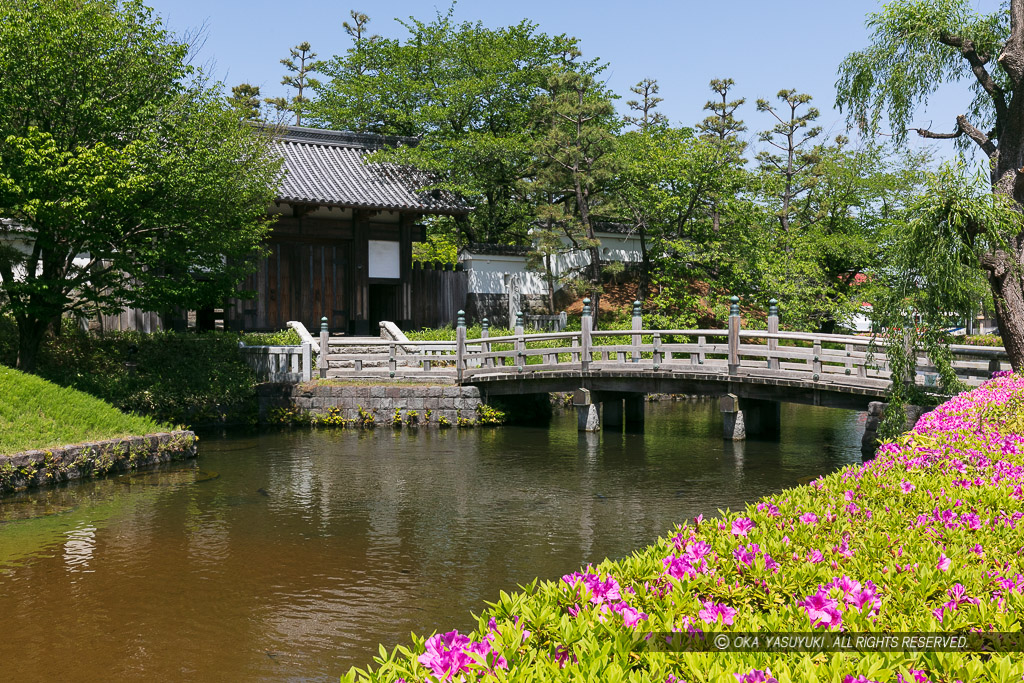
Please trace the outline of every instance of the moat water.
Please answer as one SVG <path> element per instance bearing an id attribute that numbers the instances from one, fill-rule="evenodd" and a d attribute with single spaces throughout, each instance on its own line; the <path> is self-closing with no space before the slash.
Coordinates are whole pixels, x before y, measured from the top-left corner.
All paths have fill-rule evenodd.
<path id="1" fill-rule="evenodd" d="M 723 443 L 716 401 L 649 404 L 643 434 L 577 434 L 574 413 L 557 414 L 550 427 L 431 431 L 305 431 L 201 439 L 199 460 L 164 469 L 110 478 L 0 499 L 0 680 L 23 681 L 335 681 L 351 666 L 369 665 L 379 646 L 408 642 L 408 634 L 471 627 L 487 601 L 537 577 L 552 579 L 607 557 L 622 557 L 666 534 L 676 523 L 700 514 L 713 515 L 859 460 L 863 413 L 783 404 L 780 440 Z"/>

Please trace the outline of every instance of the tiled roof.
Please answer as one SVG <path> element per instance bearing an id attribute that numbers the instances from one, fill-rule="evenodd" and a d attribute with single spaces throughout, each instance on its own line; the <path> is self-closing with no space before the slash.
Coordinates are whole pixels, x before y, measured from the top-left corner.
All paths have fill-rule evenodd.
<path id="1" fill-rule="evenodd" d="M 451 192 L 436 190 L 422 192 L 418 189 L 432 183 L 427 173 L 408 167 L 382 163 L 367 164 L 363 157 L 386 146 L 413 145 L 418 141 L 414 138 L 334 131 L 288 126 L 279 137 L 278 145 L 283 155 L 286 171 L 277 201 L 326 206 L 384 210 L 403 210 L 435 214 L 464 214 L 472 209 Z"/>

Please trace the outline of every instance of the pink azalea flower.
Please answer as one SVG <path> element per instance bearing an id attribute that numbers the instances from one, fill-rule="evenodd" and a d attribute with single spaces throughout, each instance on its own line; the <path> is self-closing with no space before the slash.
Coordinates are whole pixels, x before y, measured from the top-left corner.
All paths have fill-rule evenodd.
<path id="1" fill-rule="evenodd" d="M 915 490 L 917 486 L 905 480 L 901 482 L 900 487 L 901 491 L 905 494 L 909 493 Z"/>
<path id="2" fill-rule="evenodd" d="M 944 554 L 940 554 L 940 557 L 936 567 L 940 570 L 944 572 L 949 570 L 951 566 L 951 560 Z"/>
<path id="3" fill-rule="evenodd" d="M 736 611 L 734 608 L 708 600 L 703 602 L 703 609 L 697 614 L 705 623 L 715 623 L 720 616 L 724 625 L 732 625 Z"/>
<path id="4" fill-rule="evenodd" d="M 907 679 L 902 676 L 902 674 L 897 673 L 897 683 L 932 683 L 924 670 L 908 669 L 908 673 L 912 676 L 912 680 Z"/>
<path id="5" fill-rule="evenodd" d="M 613 610 L 618 611 L 622 616 L 624 621 L 624 625 L 628 627 L 635 627 L 640 621 L 648 619 L 648 615 L 639 611 L 623 602 L 614 607 Z"/>
<path id="6" fill-rule="evenodd" d="M 818 517 L 814 514 L 810 512 L 806 512 L 798 518 L 801 523 L 807 525 L 815 525 L 818 521 Z"/>
<path id="7" fill-rule="evenodd" d="M 746 537 L 749 531 L 756 526 L 754 522 L 747 518 L 739 518 L 733 522 L 731 526 L 731 531 L 734 536 L 741 536 Z"/>
<path id="8" fill-rule="evenodd" d="M 840 625 L 842 621 L 842 616 L 838 609 L 837 601 L 829 597 L 825 587 L 820 587 L 817 592 L 807 597 L 797 604 L 804 608 L 813 626 L 827 628 Z"/>
<path id="9" fill-rule="evenodd" d="M 437 679 L 450 679 L 473 668 L 480 668 L 481 665 L 473 655 L 477 655 L 486 658 L 491 652 L 490 642 L 475 643 L 467 636 L 459 634 L 457 630 L 441 634 L 436 634 L 426 641 L 424 653 L 418 657 L 418 662 L 431 670 Z M 504 657 L 499 656 L 494 661 L 494 666 L 507 669 L 507 662 Z"/>

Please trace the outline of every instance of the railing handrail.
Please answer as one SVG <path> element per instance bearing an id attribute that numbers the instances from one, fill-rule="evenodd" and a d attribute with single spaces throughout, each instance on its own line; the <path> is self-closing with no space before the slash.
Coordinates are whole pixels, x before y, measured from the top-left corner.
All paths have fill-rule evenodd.
<path id="1" fill-rule="evenodd" d="M 511 343 L 523 338 L 529 341 L 541 341 L 562 339 L 578 337 L 582 334 L 581 331 L 569 331 L 565 332 L 550 332 L 528 333 L 498 336 L 469 339 L 466 340 L 467 344 L 471 343 L 475 344 L 486 343 Z"/>
<path id="2" fill-rule="evenodd" d="M 326 377 L 332 361 L 340 373 L 349 362 L 356 373 L 363 371 L 363 363 L 370 362 L 369 372 L 386 372 L 372 366 L 379 349 L 389 351 L 387 375 L 394 377 L 399 366 L 429 373 L 437 366 L 454 372 L 460 383 L 467 377 L 564 371 L 586 375 L 593 370 L 696 372 L 731 377 L 779 377 L 874 389 L 891 379 L 891 365 L 887 353 L 897 341 L 873 336 L 779 330 L 778 302 L 771 300 L 765 329 L 743 329 L 738 297 L 732 297 L 727 328 L 643 329 L 642 303 L 634 302 L 631 328 L 594 331 L 589 298 L 584 300 L 580 331 L 526 331 L 526 320 L 555 317 L 517 314 L 513 333 L 490 337 L 487 319 L 482 319 L 482 336 L 468 340 L 465 312 L 458 313 L 454 340 L 407 340 L 395 326 L 397 339 L 329 337 L 324 317 L 321 328 L 321 377 Z M 973 383 L 987 371 L 979 361 L 988 360 L 988 372 L 1000 369 L 1008 356 L 1004 348 L 953 344 L 954 368 L 959 376 Z M 935 366 L 915 353 L 918 380 L 929 386 L 937 380 Z"/>
<path id="3" fill-rule="evenodd" d="M 720 329 L 667 329 L 663 330 L 659 329 L 641 329 L 637 330 L 627 329 L 621 330 L 595 330 L 591 332 L 592 336 L 629 336 L 633 335 L 650 336 L 657 334 L 663 336 L 728 336 L 728 330 Z"/>
<path id="4" fill-rule="evenodd" d="M 372 338 L 359 341 L 349 339 L 349 341 L 345 342 L 338 341 L 338 339 L 347 339 L 342 337 L 332 338 L 329 342 L 329 347 L 352 347 L 375 346 L 388 347 L 392 345 L 402 346 L 400 347 L 413 346 L 420 347 L 427 346 L 448 347 L 455 348 L 455 342 L 418 340 L 402 341 L 388 340 Z"/>

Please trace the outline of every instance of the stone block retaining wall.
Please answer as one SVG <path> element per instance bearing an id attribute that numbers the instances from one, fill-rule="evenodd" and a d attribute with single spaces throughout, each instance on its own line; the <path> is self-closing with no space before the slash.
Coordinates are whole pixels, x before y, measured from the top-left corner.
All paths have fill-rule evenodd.
<path id="1" fill-rule="evenodd" d="M 454 425 L 461 411 L 461 417 L 476 420 L 476 408 L 482 404 L 479 388 L 473 387 L 413 385 L 335 386 L 328 384 L 313 383 L 295 385 L 281 384 L 264 384 L 259 389 L 260 418 L 265 419 L 271 409 L 294 407 L 313 414 L 324 414 L 331 408 L 339 408 L 342 417 L 353 420 L 359 418 L 359 408 L 374 414 L 378 424 L 390 421 L 396 409 L 400 411 L 404 420 L 408 411 L 416 411 L 423 422 L 427 410 L 431 411 L 430 425 L 435 425 L 441 416 Z"/>
<path id="2" fill-rule="evenodd" d="M 882 419 L 884 411 L 888 404 L 884 402 L 871 401 L 868 408 L 865 426 L 865 431 L 862 437 L 862 451 L 872 453 L 876 450 L 879 444 L 877 436 L 877 430 Z M 903 408 L 906 416 L 905 431 L 909 431 L 914 427 L 918 420 L 928 409 L 920 406 L 908 405 Z"/>
<path id="3" fill-rule="evenodd" d="M 195 457 L 197 453 L 197 438 L 192 431 L 176 431 L 143 436 L 120 438 L 23 452 L 0 457 L 0 493 L 50 485 L 69 480 L 104 474 L 114 471 L 123 471 L 160 463 Z"/>

